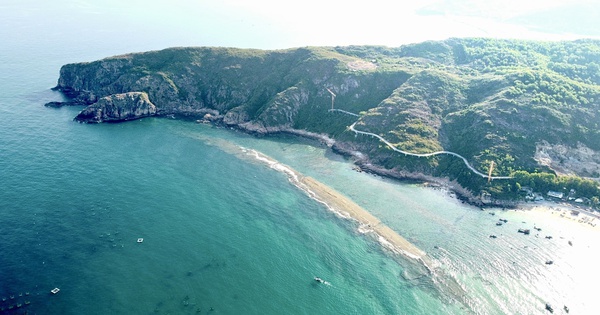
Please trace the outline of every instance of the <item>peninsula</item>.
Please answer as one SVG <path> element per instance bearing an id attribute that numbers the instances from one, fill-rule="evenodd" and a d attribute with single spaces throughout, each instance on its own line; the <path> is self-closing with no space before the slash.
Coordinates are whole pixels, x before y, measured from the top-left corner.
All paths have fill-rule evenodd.
<path id="1" fill-rule="evenodd" d="M 600 127 L 600 41 L 545 42 L 473 38 L 426 42 L 393 48 L 380 46 L 311 47 L 282 50 L 264 50 L 206 47 L 175 48 L 116 56 L 88 63 L 69 64 L 62 67 L 56 88 L 71 99 L 64 104 L 53 102 L 47 106 L 76 105 L 86 106 L 74 120 L 87 123 L 118 122 L 153 116 L 171 116 L 221 124 L 255 134 L 290 133 L 327 140 L 334 151 L 351 156 L 361 169 L 391 177 L 444 181 L 470 202 L 508 205 L 516 201 L 552 193 L 595 207 L 600 204 Z"/>

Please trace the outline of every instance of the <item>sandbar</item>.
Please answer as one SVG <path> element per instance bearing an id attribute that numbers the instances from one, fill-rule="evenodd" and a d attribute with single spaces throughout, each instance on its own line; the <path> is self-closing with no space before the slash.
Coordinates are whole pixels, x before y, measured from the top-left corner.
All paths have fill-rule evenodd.
<path id="1" fill-rule="evenodd" d="M 389 227 L 381 222 L 380 220 L 351 200 L 338 192 L 311 177 L 305 176 L 298 176 L 299 182 L 305 185 L 315 196 L 326 204 L 335 209 L 335 211 L 345 213 L 377 234 L 390 244 L 392 245 L 394 250 L 413 258 L 422 260 L 426 253 L 411 243 Z"/>
<path id="2" fill-rule="evenodd" d="M 430 273 L 433 269 L 431 260 L 427 257 L 425 252 L 418 248 L 382 222 L 366 210 L 341 193 L 309 176 L 305 176 L 288 166 L 283 164 L 272 158 L 252 149 L 248 150 L 242 148 L 242 152 L 247 156 L 251 156 L 256 160 L 266 164 L 270 167 L 285 174 L 291 183 L 305 192 L 313 199 L 323 204 L 333 212 L 344 218 L 357 221 L 360 225 L 359 231 L 366 233 L 373 233 L 381 245 L 397 254 L 413 259 L 423 264 Z"/>

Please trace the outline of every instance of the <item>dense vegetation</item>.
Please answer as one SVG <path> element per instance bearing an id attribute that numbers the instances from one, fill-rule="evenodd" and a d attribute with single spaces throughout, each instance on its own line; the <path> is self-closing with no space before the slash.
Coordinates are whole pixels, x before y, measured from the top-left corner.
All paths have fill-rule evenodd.
<path id="1" fill-rule="evenodd" d="M 329 135 L 341 143 L 366 153 L 373 164 L 398 172 L 418 172 L 454 180 L 478 196 L 484 193 L 494 199 L 523 199 L 523 188 L 528 187 L 543 194 L 550 190 L 575 193 L 575 197 L 586 197 L 588 204 L 597 205 L 600 189 L 596 181 L 583 177 L 600 179 L 600 165 L 582 161 L 594 167 L 574 169 L 564 176 L 556 172 L 556 165 L 581 158 L 570 154 L 579 147 L 600 155 L 600 41 L 543 42 L 473 38 L 426 42 L 394 48 L 377 46 L 311 47 L 276 51 L 248 50 L 228 48 L 180 48 L 114 57 L 93 63 L 64 66 L 59 83 L 66 90 L 91 90 L 98 96 L 134 91 L 146 92 L 162 113 L 194 114 L 198 108 L 212 109 L 220 114 L 223 123 L 251 130 L 282 130 L 286 128 L 300 129 Z M 463 155 L 478 170 L 487 174 L 493 161 L 492 175 L 515 177 L 509 180 L 488 180 L 472 173 L 461 160 L 451 156 L 420 158 L 398 154 L 374 138 L 354 135 L 347 127 L 356 122 L 357 129 L 380 135 L 402 150 L 419 153 L 447 150 Z M 539 163 L 540 142 L 569 148 L 550 163 Z M 359 114 L 359 117 L 328 111 L 332 105 L 329 90 L 335 93 L 335 108 Z M 85 80 L 73 74 L 89 71 Z"/>
<path id="2" fill-rule="evenodd" d="M 523 186 L 544 194 L 550 190 L 564 192 L 576 191 L 576 196 L 591 198 L 589 203 L 597 206 L 600 190 L 596 181 L 576 176 L 558 176 L 551 168 L 539 164 L 534 158 L 537 144 L 541 141 L 573 147 L 583 145 L 597 153 L 600 149 L 600 130 L 598 123 L 600 116 L 600 42 L 589 40 L 569 42 L 542 42 L 484 39 L 453 39 L 441 42 L 428 42 L 396 48 L 368 47 L 340 47 L 338 51 L 366 58 L 380 59 L 381 70 L 394 71 L 400 69 L 414 74 L 388 97 L 361 117 L 359 127 L 381 135 L 401 148 L 415 152 L 429 152 L 442 149 L 456 152 L 466 157 L 482 172 L 488 171 L 493 160 L 495 167 L 492 174 L 514 176 L 513 180 L 488 181 L 469 172 L 459 160 L 448 157 L 420 159 L 389 154 L 387 147 L 378 147 L 372 155 L 379 157 L 377 162 L 389 168 L 423 170 L 433 166 L 432 175 L 449 177 L 474 192 L 486 192 L 499 199 L 518 199 L 523 197 Z M 598 171 L 584 172 L 577 175 L 599 178 Z"/>

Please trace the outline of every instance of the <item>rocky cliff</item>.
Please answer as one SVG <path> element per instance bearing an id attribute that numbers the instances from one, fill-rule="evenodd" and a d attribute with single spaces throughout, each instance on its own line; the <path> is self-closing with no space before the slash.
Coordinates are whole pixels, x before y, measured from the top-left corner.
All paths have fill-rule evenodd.
<path id="1" fill-rule="evenodd" d="M 106 97 L 131 92 L 145 93 L 151 103 L 155 105 L 150 114 L 165 115 L 172 114 L 201 116 L 208 113 L 221 118 L 223 123 L 261 133 L 294 127 L 299 115 L 306 119 L 317 114 L 324 114 L 330 105 L 328 87 L 356 106 L 361 105 L 364 110 L 380 101 L 402 82 L 404 75 L 395 73 L 373 75 L 374 65 L 370 63 L 370 70 L 361 72 L 349 68 L 348 64 L 359 59 L 320 49 L 298 49 L 287 51 L 253 51 L 219 48 L 179 48 L 155 52 L 119 56 L 88 63 L 64 65 L 61 70 L 57 88 L 78 102 L 91 105 L 76 119 L 83 122 L 99 122 L 95 117 L 110 117 L 96 112 L 106 107 Z M 148 111 L 135 111 L 127 115 L 110 116 L 112 121 L 120 119 L 127 120 L 148 116 Z M 104 99 L 100 106 L 95 104 Z M 93 117 L 89 121 L 85 117 Z"/>

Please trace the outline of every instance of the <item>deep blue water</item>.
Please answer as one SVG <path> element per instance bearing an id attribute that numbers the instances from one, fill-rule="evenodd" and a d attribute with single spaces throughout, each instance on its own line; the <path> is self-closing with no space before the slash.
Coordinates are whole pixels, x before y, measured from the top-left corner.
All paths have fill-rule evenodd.
<path id="1" fill-rule="evenodd" d="M 352 170 L 350 163 L 319 144 L 291 137 L 257 139 L 237 132 L 178 120 L 155 118 L 116 124 L 84 125 L 71 121 L 81 108 L 46 109 L 43 104 L 63 97 L 49 89 L 56 84 L 60 65 L 71 62 L 88 61 L 111 55 L 180 45 L 189 34 L 172 35 L 118 16 L 108 23 L 103 14 L 114 14 L 119 8 L 87 8 L 85 2 L 63 1 L 75 7 L 68 11 L 58 5 L 34 6 L 30 2 L 7 1 L 0 11 L 0 43 L 0 185 L 0 299 L 0 314 L 460 314 L 544 314 L 544 303 L 551 302 L 557 310 L 567 304 L 575 315 L 594 313 L 593 288 L 597 283 L 598 230 L 545 212 L 497 212 L 496 217 L 460 203 L 445 191 L 394 182 Z M 288 182 L 285 175 L 240 154 L 242 146 L 259 151 L 345 194 L 430 255 L 445 276 L 457 280 L 466 292 L 464 306 L 428 278 L 406 280 L 405 274 L 412 274 L 411 266 L 385 251 L 379 244 L 361 235 L 353 223 L 340 218 Z M 518 235 L 517 227 L 543 226 L 541 237 Z M 498 229 L 494 224 L 500 215 L 510 223 Z M 331 282 L 331 286 L 315 284 L 314 275 Z M 56 286 L 62 290 L 54 296 L 49 291 Z M 551 267 L 543 263 L 548 259 L 555 260 Z M 555 236 L 552 241 L 542 238 L 546 234 Z M 490 240 L 490 232 L 500 236 Z"/>

